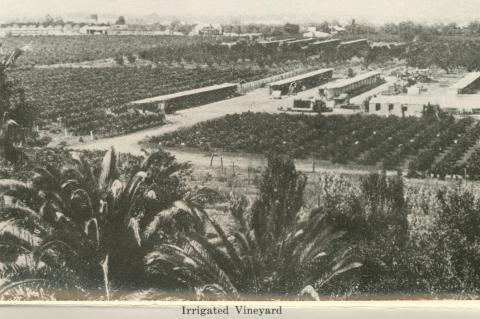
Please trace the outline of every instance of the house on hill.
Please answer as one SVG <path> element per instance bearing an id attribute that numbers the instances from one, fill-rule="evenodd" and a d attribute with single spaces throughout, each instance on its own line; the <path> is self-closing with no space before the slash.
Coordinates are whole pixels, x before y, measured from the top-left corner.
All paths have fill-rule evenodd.
<path id="1" fill-rule="evenodd" d="M 222 26 L 219 24 L 197 24 L 190 33 L 191 36 L 212 36 L 221 35 L 223 32 Z"/>

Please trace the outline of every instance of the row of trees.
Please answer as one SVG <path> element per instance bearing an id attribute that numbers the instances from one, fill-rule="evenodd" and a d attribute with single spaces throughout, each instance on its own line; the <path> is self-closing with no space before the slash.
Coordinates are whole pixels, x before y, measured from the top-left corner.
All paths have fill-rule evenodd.
<path id="1" fill-rule="evenodd" d="M 86 22 L 82 22 L 76 23 L 77 22 L 65 21 L 61 16 L 52 17 L 49 13 L 40 21 L 15 22 L 1 24 L 0 27 L 9 27 L 14 25 L 21 26 L 28 26 L 33 25 L 37 27 L 41 25 L 41 26 L 45 27 L 50 26 L 64 26 L 67 24 L 84 26 L 90 24 Z M 124 16 L 119 16 L 115 23 L 117 25 L 122 25 L 126 24 L 126 20 L 125 20 Z M 95 20 L 96 23 L 98 23 L 98 16 L 99 15 L 95 14 L 90 15 L 90 19 Z M 100 24 L 104 26 L 108 24 Z"/>
<path id="2" fill-rule="evenodd" d="M 449 40 L 445 40 L 439 41 L 431 41 L 433 42 L 421 41 L 416 43 L 412 43 L 409 47 L 405 55 L 408 64 L 415 67 L 424 68 L 431 66 L 438 66 L 447 72 L 451 72 L 457 68 L 465 68 L 470 71 L 474 71 L 480 69 L 480 59 L 477 53 L 480 46 L 480 42 L 477 40 L 461 40 L 457 39 Z"/>
<path id="3" fill-rule="evenodd" d="M 416 23 L 412 21 L 404 21 L 397 23 L 390 22 L 379 26 L 368 23 L 353 21 L 344 25 L 345 32 L 344 36 L 360 35 L 383 36 L 384 40 L 397 38 L 395 39 L 402 41 L 411 41 L 415 39 L 432 39 L 442 37 L 475 37 L 480 35 L 480 21 L 474 21 L 465 26 L 461 26 L 456 23 L 437 23 L 429 25 L 420 23 Z M 323 31 L 328 32 L 330 23 L 324 22 L 316 26 Z M 335 25 L 336 21 L 331 24 Z"/>

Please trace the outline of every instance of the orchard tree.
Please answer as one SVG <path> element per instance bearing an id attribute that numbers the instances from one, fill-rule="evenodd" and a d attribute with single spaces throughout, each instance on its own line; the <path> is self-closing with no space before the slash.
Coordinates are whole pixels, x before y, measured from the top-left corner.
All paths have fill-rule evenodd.
<path id="1" fill-rule="evenodd" d="M 119 16 L 119 17 L 116 22 L 117 25 L 124 25 L 126 24 L 126 20 L 125 20 L 124 16 Z"/>
<path id="2" fill-rule="evenodd" d="M 300 30 L 300 29 L 299 25 L 295 24 L 292 24 L 288 23 L 284 25 L 284 32 L 288 34 L 299 34 Z"/>

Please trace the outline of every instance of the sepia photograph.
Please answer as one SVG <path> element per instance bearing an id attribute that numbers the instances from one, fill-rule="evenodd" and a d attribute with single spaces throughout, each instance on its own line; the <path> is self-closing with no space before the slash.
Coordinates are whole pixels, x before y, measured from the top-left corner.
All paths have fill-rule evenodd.
<path id="1" fill-rule="evenodd" d="M 460 301 L 477 307 L 480 291 L 480 4 L 478 0 L 289 0 L 0 0 L 0 303 L 71 303 L 186 302 L 174 312 L 181 317 L 282 317 L 287 306 L 327 302 L 400 301 Z M 225 302 L 213 308 L 201 302 Z M 240 302 L 259 302 L 261 306 L 251 306 Z"/>

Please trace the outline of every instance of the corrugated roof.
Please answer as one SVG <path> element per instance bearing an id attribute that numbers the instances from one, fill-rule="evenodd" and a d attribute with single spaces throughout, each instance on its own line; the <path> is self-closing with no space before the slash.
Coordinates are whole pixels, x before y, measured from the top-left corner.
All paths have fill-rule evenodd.
<path id="1" fill-rule="evenodd" d="M 356 76 L 352 78 L 342 79 L 329 83 L 325 84 L 322 88 L 327 89 L 331 89 L 344 87 L 352 84 L 357 82 L 371 77 L 376 76 L 381 74 L 381 72 L 377 71 L 373 71 L 365 73 Z"/>
<path id="2" fill-rule="evenodd" d="M 212 91 L 233 87 L 237 86 L 239 84 L 229 83 L 224 83 L 222 84 L 205 87 L 190 90 L 159 96 L 130 102 L 130 104 L 145 104 L 154 102 L 158 102 L 165 101 L 181 97 Z"/>
<path id="3" fill-rule="evenodd" d="M 329 68 L 325 69 L 322 69 L 303 74 L 299 75 L 289 78 L 275 82 L 269 84 L 269 86 L 273 86 L 284 85 L 293 82 L 301 80 L 318 75 L 331 71 L 333 72 L 333 68 Z"/>
<path id="4" fill-rule="evenodd" d="M 466 76 L 450 87 L 453 89 L 463 89 L 467 87 L 480 77 L 480 72 L 473 72 L 466 75 Z"/>

